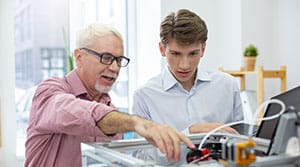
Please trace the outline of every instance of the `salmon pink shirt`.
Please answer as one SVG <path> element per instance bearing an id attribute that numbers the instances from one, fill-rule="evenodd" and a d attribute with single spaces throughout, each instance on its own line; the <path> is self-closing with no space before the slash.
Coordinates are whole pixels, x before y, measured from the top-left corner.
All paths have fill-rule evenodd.
<path id="1" fill-rule="evenodd" d="M 27 167 L 81 167 L 81 142 L 89 142 L 106 141 L 123 138 L 121 134 L 110 136 L 105 135 L 96 125 L 96 122 L 108 113 L 117 109 L 111 104 L 111 100 L 108 94 L 103 95 L 99 102 L 92 101 L 87 92 L 82 82 L 76 72 L 76 70 L 74 70 L 63 78 L 50 78 L 41 83 L 37 88 L 33 99 L 30 113 L 29 126 L 27 130 L 27 140 L 25 145 L 26 149 L 25 158 L 26 156 L 25 165 Z"/>

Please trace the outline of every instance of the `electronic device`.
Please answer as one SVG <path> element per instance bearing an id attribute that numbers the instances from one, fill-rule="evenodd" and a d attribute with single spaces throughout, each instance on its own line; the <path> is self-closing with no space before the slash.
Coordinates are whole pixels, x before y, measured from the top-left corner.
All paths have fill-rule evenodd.
<path id="1" fill-rule="evenodd" d="M 279 120 L 280 120 L 282 116 L 275 119 L 264 121 L 261 122 L 261 124 L 258 129 L 256 137 L 262 138 L 271 140 L 270 141 L 269 147 L 267 151 L 267 152 L 264 153 L 267 155 L 274 154 L 277 152 L 271 152 L 272 146 L 273 148 L 276 146 L 273 146 L 275 135 L 276 137 L 277 129 L 279 124 Z M 294 107 L 297 111 L 297 108 L 299 111 L 300 107 L 300 86 L 297 87 L 289 90 L 283 93 L 273 97 L 270 99 L 278 99 L 282 101 L 285 105 L 287 110 L 290 106 Z M 280 112 L 281 108 L 282 107 L 278 104 L 275 103 L 269 104 L 264 115 L 264 117 L 271 116 L 276 114 Z M 277 137 L 283 137 L 278 134 Z"/>
<path id="2" fill-rule="evenodd" d="M 257 151 L 257 154 L 261 156 L 267 155 L 274 154 L 279 151 L 274 151 L 274 149 L 271 153 L 271 149 L 273 146 L 274 140 L 277 130 L 277 128 L 279 124 L 280 117 L 278 117 L 278 118 L 270 120 L 266 120 L 261 122 L 260 126 L 254 125 L 254 132 L 252 133 L 254 137 L 266 139 L 270 140 L 270 143 L 268 148 L 266 152 L 263 152 Z M 297 87 L 289 90 L 281 94 L 275 96 L 270 99 L 276 99 L 280 100 L 285 104 L 286 108 L 290 107 L 294 107 L 295 109 L 299 111 L 300 107 L 300 86 Z M 281 109 L 281 105 L 274 103 L 270 103 L 272 104 L 269 104 L 265 111 L 264 116 L 265 117 L 271 116 L 279 113 Z M 243 135 L 248 135 L 249 124 L 236 124 L 238 125 L 233 125 L 232 128 L 233 128 Z"/>

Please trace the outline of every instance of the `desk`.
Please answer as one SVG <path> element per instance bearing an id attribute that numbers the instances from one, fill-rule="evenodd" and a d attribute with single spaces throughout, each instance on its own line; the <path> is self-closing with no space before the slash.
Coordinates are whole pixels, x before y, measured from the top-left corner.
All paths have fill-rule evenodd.
<path id="1" fill-rule="evenodd" d="M 221 71 L 230 74 L 235 77 L 239 77 L 240 79 L 240 89 L 241 91 L 246 89 L 245 76 L 249 74 L 253 74 L 257 76 L 257 105 L 259 106 L 264 100 L 264 79 L 267 78 L 279 78 L 281 87 L 280 90 L 281 92 L 285 92 L 286 90 L 286 66 L 281 66 L 279 70 L 264 70 L 263 66 L 258 66 L 256 70 L 254 71 L 245 71 L 244 68 L 242 68 L 238 71 L 232 71 L 224 70 L 224 68 L 222 67 L 218 69 Z"/>

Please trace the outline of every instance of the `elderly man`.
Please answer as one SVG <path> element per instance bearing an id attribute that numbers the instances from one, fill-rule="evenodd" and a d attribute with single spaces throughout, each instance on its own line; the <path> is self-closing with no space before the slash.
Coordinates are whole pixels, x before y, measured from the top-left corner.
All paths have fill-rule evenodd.
<path id="1" fill-rule="evenodd" d="M 25 166 L 57 166 L 66 167 L 68 166 L 77 167 L 81 166 L 81 155 L 80 142 L 90 142 L 105 141 L 122 138 L 121 132 L 133 131 L 144 137 L 151 143 L 156 146 L 164 153 L 165 153 L 170 161 L 178 161 L 180 156 L 180 146 L 182 141 L 189 147 L 193 148 L 195 147 L 189 139 L 172 127 L 155 123 L 137 116 L 133 116 L 123 113 L 117 111 L 108 94 L 117 78 L 121 67 L 126 67 L 130 59 L 124 56 L 123 40 L 119 32 L 112 27 L 99 24 L 92 24 L 78 32 L 75 51 L 74 52 L 77 68 L 62 78 L 51 78 L 44 81 L 39 85 L 34 95 L 30 115 L 29 126 L 27 130 L 26 153 L 26 157 Z"/>

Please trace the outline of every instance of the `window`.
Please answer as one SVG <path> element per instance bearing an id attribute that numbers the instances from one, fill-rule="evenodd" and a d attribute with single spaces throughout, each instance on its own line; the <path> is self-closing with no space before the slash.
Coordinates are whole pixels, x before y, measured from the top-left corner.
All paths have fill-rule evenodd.
<path id="1" fill-rule="evenodd" d="M 64 49 L 62 48 L 42 48 L 40 49 L 41 63 L 41 67 L 43 79 L 45 79 L 51 76 L 63 76 L 65 72 L 66 74 L 67 68 L 67 55 Z"/>

